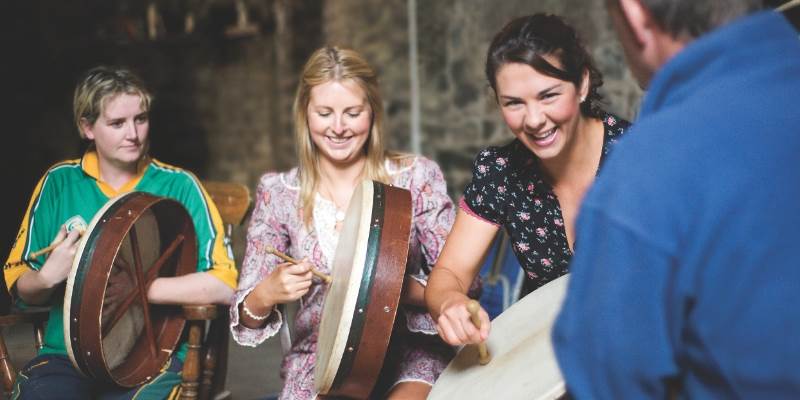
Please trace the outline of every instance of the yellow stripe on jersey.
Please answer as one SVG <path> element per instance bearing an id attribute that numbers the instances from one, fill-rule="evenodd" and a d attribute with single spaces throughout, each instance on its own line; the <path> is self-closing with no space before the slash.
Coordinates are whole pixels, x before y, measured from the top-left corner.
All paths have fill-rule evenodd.
<path id="1" fill-rule="evenodd" d="M 57 163 L 51 166 L 38 182 L 30 198 L 28 206 L 23 218 L 21 225 L 10 253 L 4 265 L 20 260 L 28 256 L 31 251 L 30 247 L 30 218 L 33 212 L 35 206 L 38 202 L 45 182 L 50 172 L 56 168 L 65 165 L 75 165 L 79 163 L 80 159 L 74 159 Z M 4 276 L 9 292 L 21 275 L 33 268 L 29 264 L 24 264 L 8 268 L 4 268 Z"/>

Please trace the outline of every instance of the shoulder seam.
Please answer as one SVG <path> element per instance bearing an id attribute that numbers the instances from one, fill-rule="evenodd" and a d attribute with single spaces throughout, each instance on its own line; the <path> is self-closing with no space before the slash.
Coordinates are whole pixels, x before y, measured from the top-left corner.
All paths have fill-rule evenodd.
<path id="1" fill-rule="evenodd" d="M 293 190 L 298 190 L 301 188 L 298 186 L 294 186 L 289 184 L 286 180 L 287 175 L 291 172 L 296 170 L 296 168 L 289 171 L 283 172 L 274 172 L 282 185 L 288 189 Z"/>
<path id="2" fill-rule="evenodd" d="M 411 169 L 416 166 L 417 162 L 423 156 L 415 155 L 414 154 L 413 159 L 411 164 L 392 171 L 392 160 L 387 158 L 384 163 L 387 173 L 391 176 L 399 174 L 407 171 Z"/>

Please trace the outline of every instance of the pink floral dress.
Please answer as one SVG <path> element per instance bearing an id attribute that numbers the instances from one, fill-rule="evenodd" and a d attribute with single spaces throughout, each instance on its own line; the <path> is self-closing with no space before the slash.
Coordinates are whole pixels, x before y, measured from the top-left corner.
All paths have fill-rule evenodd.
<path id="1" fill-rule="evenodd" d="M 331 217 L 335 210 L 330 202 L 318 196 L 315 203 L 313 221 L 307 228 L 304 223 L 299 201 L 299 187 L 298 170 L 296 168 L 284 173 L 267 173 L 261 179 L 257 189 L 255 206 L 247 233 L 247 247 L 241 271 L 239 284 L 230 309 L 230 325 L 233 339 L 239 344 L 254 347 L 278 332 L 284 317 L 278 310 L 273 311 L 264 329 L 250 329 L 240 324 L 238 306 L 260 281 L 281 261 L 264 250 L 270 245 L 298 259 L 307 258 L 323 272 L 330 273 L 336 237 L 332 243 L 330 238 L 336 219 Z M 433 161 L 418 156 L 398 162 L 387 161 L 386 166 L 394 186 L 411 190 L 413 213 L 408 268 L 410 277 L 425 285 L 431 269 L 439 255 L 454 219 L 454 206 L 446 191 L 446 185 L 439 167 Z M 454 354 L 454 349 L 439 340 L 434 322 L 426 310 L 404 305 L 397 317 L 405 320 L 405 340 L 393 342 L 388 359 L 393 364 L 381 374 L 386 389 L 397 383 L 409 381 L 425 382 L 432 385 Z M 280 399 L 312 399 L 316 395 L 313 383 L 319 325 L 327 287 L 315 278 L 310 291 L 302 298 L 294 323 L 294 334 L 291 350 L 285 355 L 280 374 L 285 382 Z"/>

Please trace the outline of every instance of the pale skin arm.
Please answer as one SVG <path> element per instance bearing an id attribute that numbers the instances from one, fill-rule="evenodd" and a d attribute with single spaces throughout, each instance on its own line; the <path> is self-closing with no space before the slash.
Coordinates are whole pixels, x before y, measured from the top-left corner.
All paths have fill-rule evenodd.
<path id="1" fill-rule="evenodd" d="M 218 278 L 206 272 L 196 272 L 176 277 L 162 277 L 154 280 L 148 290 L 148 300 L 154 304 L 168 304 L 191 305 L 214 304 L 229 304 L 234 290 Z"/>
<path id="2" fill-rule="evenodd" d="M 424 295 L 429 312 L 437 323 L 437 330 L 444 341 L 452 345 L 459 345 L 482 342 L 488 338 L 490 327 L 489 315 L 481 308 L 479 315 L 482 329 L 478 330 L 470 320 L 470 314 L 466 306 L 469 299 L 467 292 L 472 282 L 480 270 L 481 261 L 498 231 L 499 227 L 470 215 L 459 208 L 454 224 L 439 258 L 430 275 Z"/>
<path id="3" fill-rule="evenodd" d="M 80 232 L 76 229 L 67 234 L 63 225 L 53 242 L 64 240 L 49 254 L 45 263 L 38 271 L 30 269 L 19 277 L 15 285 L 17 295 L 26 303 L 32 305 L 41 305 L 47 303 L 58 285 L 64 282 L 67 278 L 71 269 L 73 260 L 80 240 Z"/>
<path id="4" fill-rule="evenodd" d="M 425 287 L 419 282 L 414 279 L 407 276 L 404 281 L 401 297 L 401 303 L 413 306 L 424 307 L 426 306 L 425 299 Z"/>
<path id="5" fill-rule="evenodd" d="M 277 265 L 273 271 L 260 282 L 256 286 L 247 296 L 242 303 L 252 313 L 258 316 L 268 315 L 276 305 L 296 301 L 308 292 L 312 284 L 313 276 L 311 272 L 311 266 L 307 260 L 303 260 L 298 264 L 284 263 Z M 246 327 L 253 329 L 263 328 L 267 324 L 267 320 L 256 320 L 249 317 L 240 307 L 240 321 Z"/>
<path id="6" fill-rule="evenodd" d="M 16 283 L 16 290 L 19 297 L 28 304 L 36 305 L 45 304 L 50 298 L 56 287 L 67 279 L 76 253 L 80 237 L 79 230 L 74 230 L 68 234 L 63 226 L 53 241 L 57 242 L 66 237 L 49 255 L 46 262 L 39 271 L 31 270 L 23 274 Z M 233 293 L 233 289 L 214 276 L 204 272 L 198 272 L 178 277 L 164 277 L 155 279 L 148 291 L 148 299 L 154 304 L 228 304 Z M 127 281 L 124 286 L 133 285 Z M 113 277 L 110 282 L 117 282 Z M 122 290 L 122 294 L 128 293 Z M 116 294 L 111 292 L 112 297 Z"/>

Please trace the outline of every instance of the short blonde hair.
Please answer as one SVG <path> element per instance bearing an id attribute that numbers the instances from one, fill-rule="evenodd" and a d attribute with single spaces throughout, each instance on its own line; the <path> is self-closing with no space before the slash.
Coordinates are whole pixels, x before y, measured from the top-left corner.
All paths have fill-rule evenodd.
<path id="1" fill-rule="evenodd" d="M 144 111 L 149 111 L 152 98 L 151 94 L 141 79 L 129 70 L 121 67 L 98 66 L 86 72 L 76 86 L 73 98 L 73 105 L 74 121 L 78 129 L 81 139 L 87 139 L 82 126 L 83 120 L 90 125 L 94 124 L 102 113 L 107 103 L 120 94 L 138 95 L 141 100 L 141 106 Z"/>
<path id="2" fill-rule="evenodd" d="M 311 138 L 307 120 L 311 91 L 314 87 L 332 81 L 351 81 L 363 90 L 371 111 L 371 124 L 369 137 L 364 148 L 367 159 L 363 177 L 385 183 L 389 183 L 389 176 L 385 167 L 386 158 L 403 157 L 396 154 L 390 154 L 385 148 L 384 125 L 384 111 L 376 73 L 366 60 L 355 50 L 326 46 L 315 51 L 309 58 L 304 66 L 296 94 L 293 107 L 295 141 L 299 165 L 300 183 L 300 197 L 304 215 L 304 222 L 309 225 L 313 214 L 314 196 L 320 177 L 318 151 Z"/>

